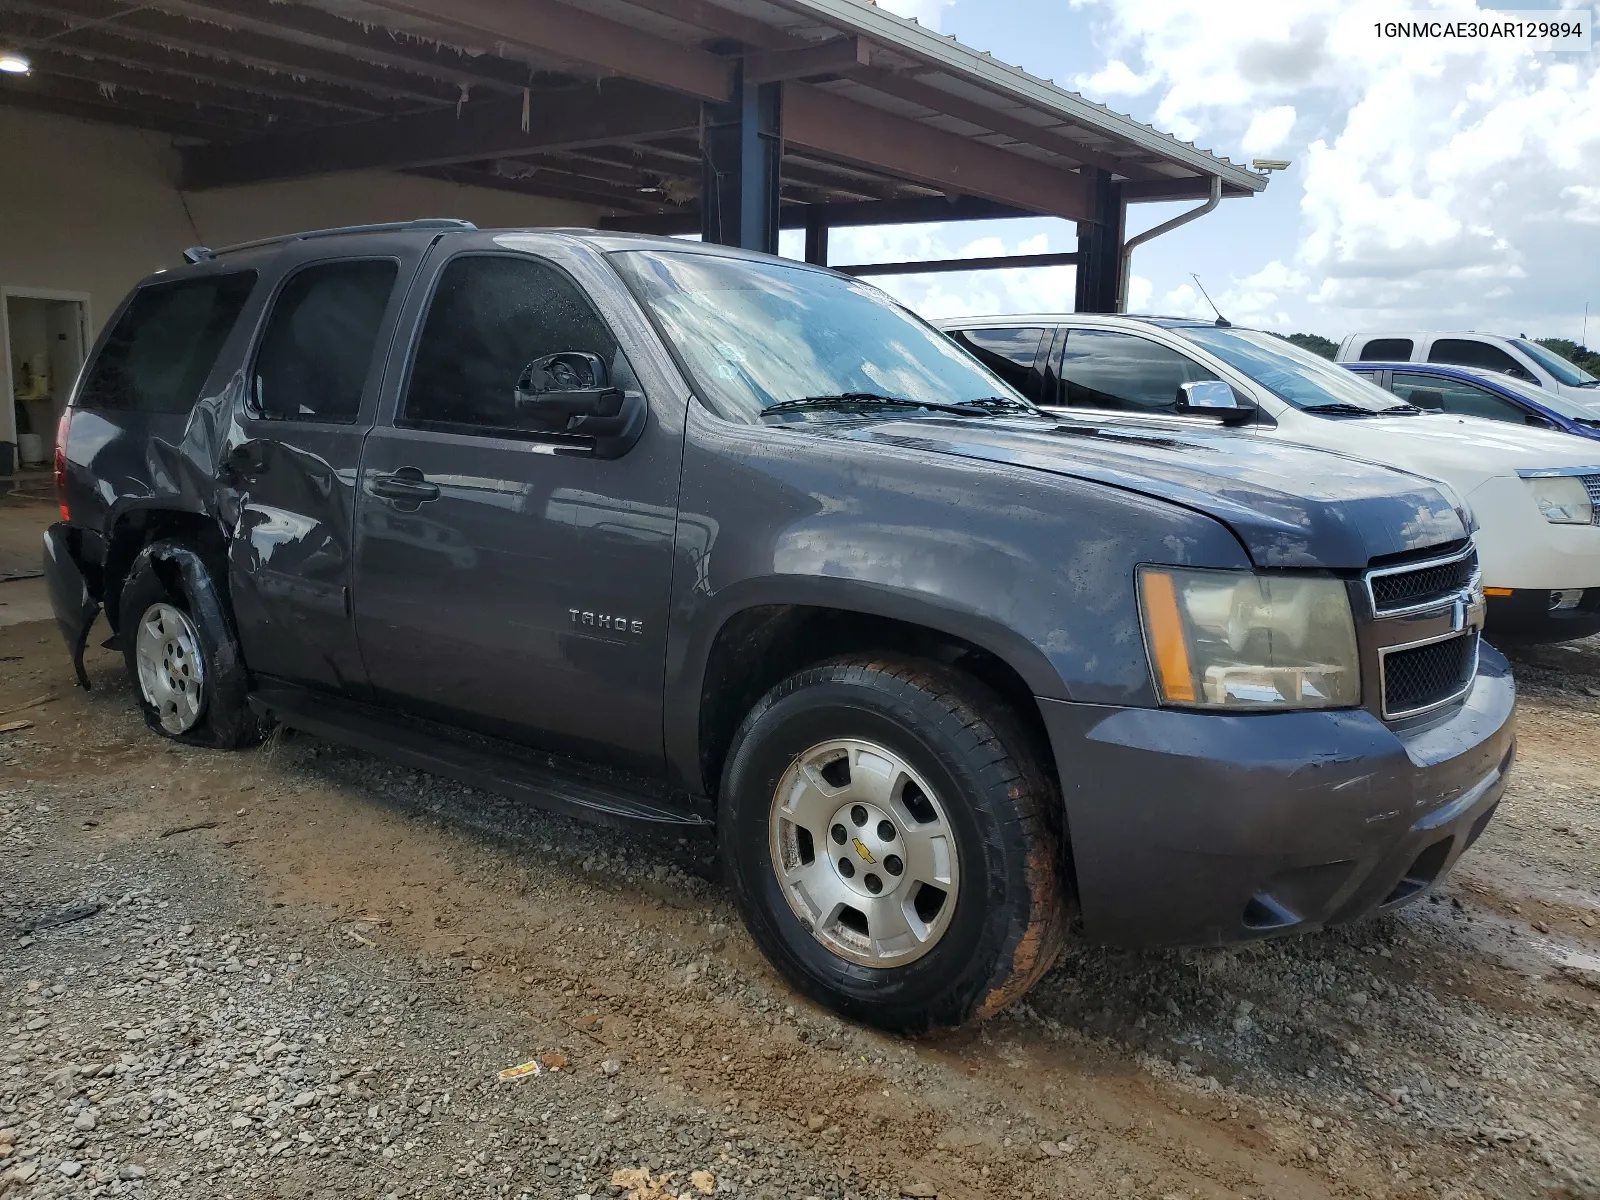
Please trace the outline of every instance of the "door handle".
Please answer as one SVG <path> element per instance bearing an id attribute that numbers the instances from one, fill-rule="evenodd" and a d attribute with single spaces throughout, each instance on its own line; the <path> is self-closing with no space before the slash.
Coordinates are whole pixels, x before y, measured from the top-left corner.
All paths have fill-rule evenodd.
<path id="1" fill-rule="evenodd" d="M 402 467 L 393 473 L 375 475 L 370 489 L 374 495 L 393 500 L 415 504 L 438 500 L 441 494 L 439 485 L 427 481 L 422 472 L 415 467 Z"/>

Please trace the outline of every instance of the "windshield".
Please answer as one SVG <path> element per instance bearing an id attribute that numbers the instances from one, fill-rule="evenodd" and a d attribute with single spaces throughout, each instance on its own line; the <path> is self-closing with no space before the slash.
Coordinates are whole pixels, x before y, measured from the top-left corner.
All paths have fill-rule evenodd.
<path id="1" fill-rule="evenodd" d="M 1537 362 L 1562 384 L 1570 386 L 1600 386 L 1600 380 L 1560 355 L 1532 341 L 1519 338 L 1511 340 L 1515 346 Z"/>
<path id="2" fill-rule="evenodd" d="M 755 422 L 765 410 L 787 402 L 839 396 L 888 396 L 948 405 L 999 398 L 1023 412 L 1033 407 L 947 337 L 919 320 L 877 289 L 853 280 L 779 262 L 746 260 L 695 252 L 626 251 L 612 254 L 612 260 L 638 297 L 657 318 L 685 362 L 704 399 L 725 417 Z"/>
<path id="3" fill-rule="evenodd" d="M 1173 329 L 1298 409 L 1334 406 L 1374 413 L 1411 413 L 1416 411 L 1373 383 L 1336 364 L 1304 350 L 1272 334 L 1248 329 L 1185 326 Z"/>
<path id="4" fill-rule="evenodd" d="M 1524 398 L 1564 417 L 1577 420 L 1595 420 L 1597 415 L 1597 409 L 1566 398 L 1552 391 L 1501 373 L 1485 370 L 1473 370 L 1471 373 L 1498 388 Z"/>

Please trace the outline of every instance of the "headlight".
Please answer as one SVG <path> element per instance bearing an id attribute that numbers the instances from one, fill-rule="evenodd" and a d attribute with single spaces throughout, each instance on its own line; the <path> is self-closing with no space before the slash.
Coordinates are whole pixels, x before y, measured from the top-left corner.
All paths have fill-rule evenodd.
<path id="1" fill-rule="evenodd" d="M 1142 617 L 1153 676 L 1163 704 L 1202 708 L 1315 708 L 1356 706 L 1360 700 L 1360 674 L 1353 619 L 1345 584 L 1337 579 L 1241 572 L 1145 567 L 1139 576 Z"/>
<path id="2" fill-rule="evenodd" d="M 1536 505 L 1546 520 L 1552 523 L 1573 524 L 1591 524 L 1594 520 L 1594 507 L 1582 478 L 1570 476 L 1526 477 L 1526 482 L 1532 491 Z"/>

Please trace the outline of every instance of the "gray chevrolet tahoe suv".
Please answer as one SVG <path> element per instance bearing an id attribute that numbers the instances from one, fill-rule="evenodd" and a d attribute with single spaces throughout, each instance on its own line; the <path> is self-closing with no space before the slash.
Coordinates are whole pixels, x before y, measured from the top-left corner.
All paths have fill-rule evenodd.
<path id="1" fill-rule="evenodd" d="M 46 534 L 46 564 L 57 614 L 76 661 L 102 608 L 151 729 L 189 744 L 244 746 L 274 720 L 572 815 L 716 834 L 735 900 L 759 946 L 798 988 L 847 1015 L 906 1030 L 991 1014 L 1029 989 L 1073 936 L 1135 944 L 1214 943 L 1316 928 L 1407 902 L 1441 878 L 1490 821 L 1512 757 L 1513 684 L 1504 659 L 1477 637 L 1482 611 L 1466 518 L 1427 481 L 1368 464 L 1209 431 L 1109 426 L 1041 413 L 966 352 L 867 285 L 817 268 L 718 247 L 578 230 L 480 231 L 457 221 L 303 233 L 212 253 L 141 282 L 109 322 L 76 389 L 56 458 L 63 519 Z"/>

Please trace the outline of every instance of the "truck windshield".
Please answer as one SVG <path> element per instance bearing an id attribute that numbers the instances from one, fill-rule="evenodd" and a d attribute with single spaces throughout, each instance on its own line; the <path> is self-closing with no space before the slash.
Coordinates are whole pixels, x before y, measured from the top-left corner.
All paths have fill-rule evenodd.
<path id="1" fill-rule="evenodd" d="M 1600 388 L 1600 381 L 1591 374 L 1550 349 L 1528 339 L 1512 339 L 1513 344 L 1539 364 L 1561 383 L 1568 386 Z"/>
<path id="2" fill-rule="evenodd" d="M 764 411 L 784 405 L 784 413 L 804 414 L 833 397 L 846 412 L 870 406 L 875 397 L 896 412 L 918 413 L 907 401 L 976 407 L 968 416 L 1001 409 L 1034 412 L 1033 406 L 944 335 L 925 324 L 878 290 L 856 281 L 797 266 L 696 252 L 622 251 L 611 256 L 621 275 L 659 322 L 685 362 L 703 398 L 726 418 L 756 422 Z"/>
<path id="3" fill-rule="evenodd" d="M 1311 411 L 1360 416 L 1364 414 L 1416 414 L 1419 410 L 1398 400 L 1379 386 L 1338 365 L 1302 349 L 1270 333 L 1247 329 L 1183 326 L 1172 331 L 1196 343 L 1293 406 Z"/>

